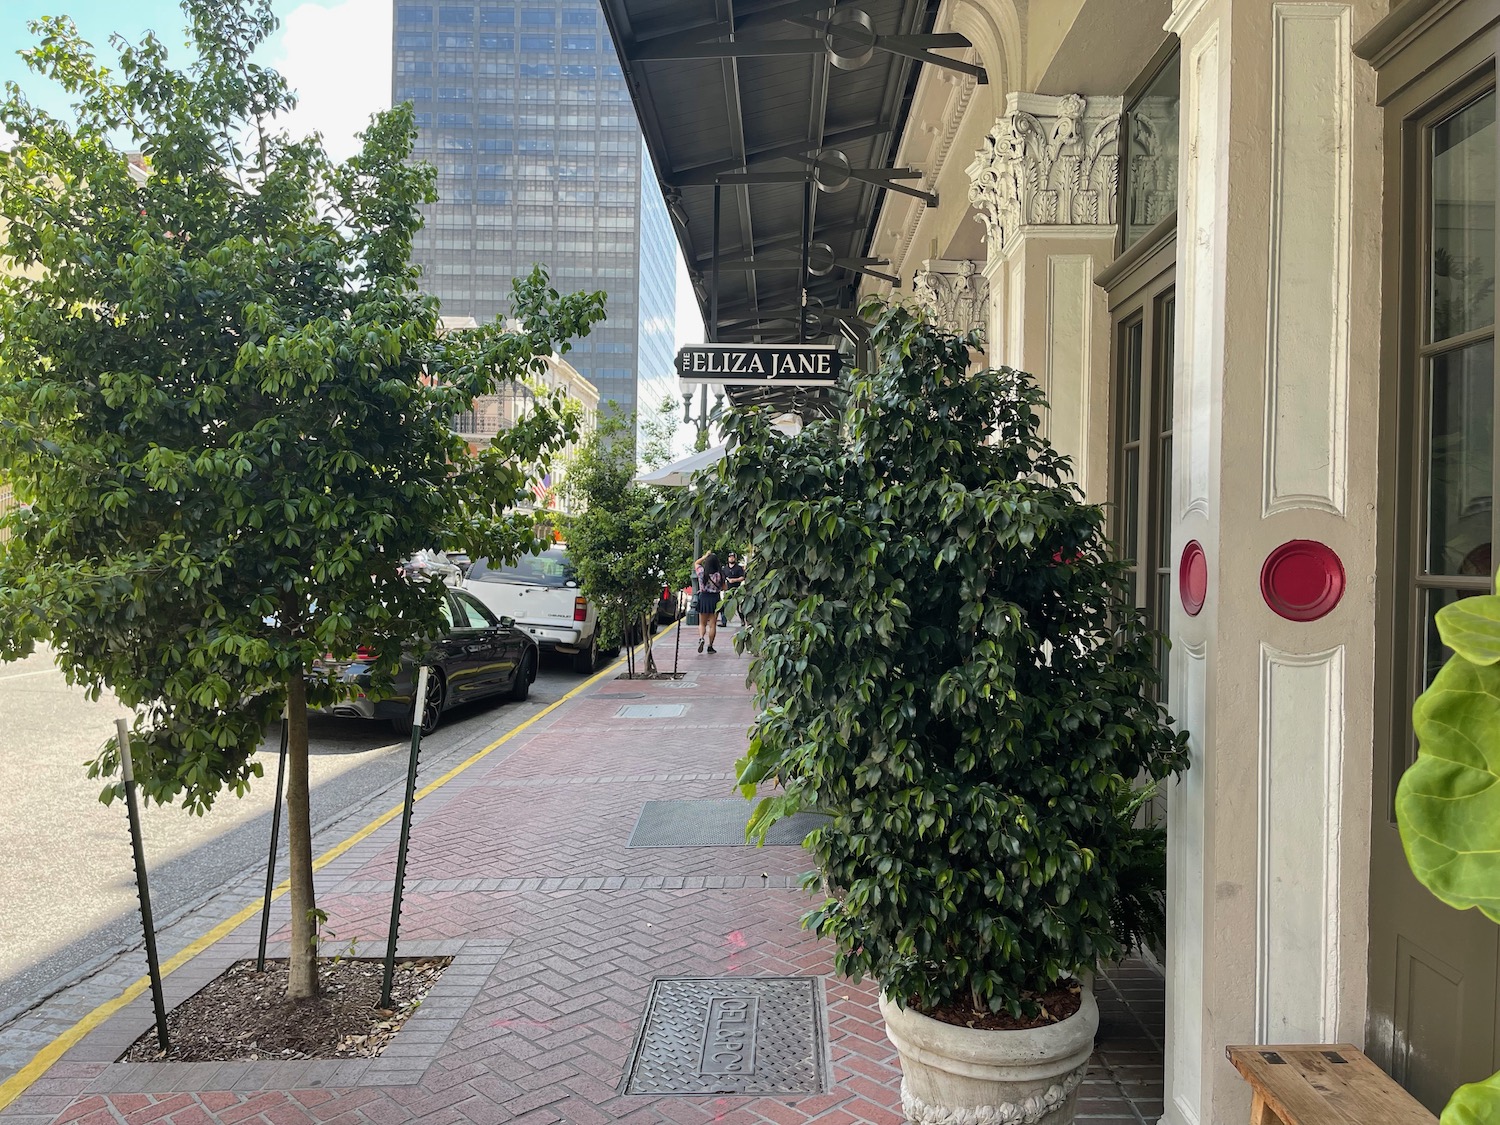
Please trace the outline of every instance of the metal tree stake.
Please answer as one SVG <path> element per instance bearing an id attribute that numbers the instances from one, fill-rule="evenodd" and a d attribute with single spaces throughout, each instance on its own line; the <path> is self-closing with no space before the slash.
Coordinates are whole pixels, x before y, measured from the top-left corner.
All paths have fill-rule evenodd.
<path id="1" fill-rule="evenodd" d="M 415 794 L 415 787 L 429 674 L 429 668 L 424 665 L 419 669 L 414 702 L 414 718 L 399 842 L 393 897 L 384 967 L 380 1005 L 384 1009 L 393 1009 L 392 991 L 397 942 Z"/>
<path id="2" fill-rule="evenodd" d="M 281 725 L 280 748 L 266 878 L 261 921 L 256 969 L 257 973 L 264 972 L 274 879 L 275 864 L 279 840 L 281 810 L 289 743 L 288 715 L 284 707 Z"/>
<path id="3" fill-rule="evenodd" d="M 129 729 L 125 719 L 117 719 L 116 726 L 135 871 L 153 1001 L 158 1043 L 163 1053 L 170 1052 L 161 975 L 155 936 L 138 803 L 131 754 Z"/>

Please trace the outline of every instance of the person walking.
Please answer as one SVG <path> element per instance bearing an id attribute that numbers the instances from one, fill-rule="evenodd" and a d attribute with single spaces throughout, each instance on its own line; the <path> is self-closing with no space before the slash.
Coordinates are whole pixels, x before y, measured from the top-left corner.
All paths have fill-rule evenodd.
<path id="1" fill-rule="evenodd" d="M 699 636 L 698 653 L 705 652 L 712 653 L 716 651 L 714 646 L 718 625 L 718 603 L 725 589 L 725 578 L 717 554 L 710 550 L 696 561 L 695 570 L 699 578 L 698 611 Z"/>
<path id="2" fill-rule="evenodd" d="M 727 564 L 724 571 L 727 592 L 734 597 L 734 606 L 741 627 L 746 624 L 742 603 L 738 595 L 740 589 L 745 579 L 746 573 L 735 552 L 728 552 L 727 557 Z M 721 620 L 720 624 L 728 624 Z"/>

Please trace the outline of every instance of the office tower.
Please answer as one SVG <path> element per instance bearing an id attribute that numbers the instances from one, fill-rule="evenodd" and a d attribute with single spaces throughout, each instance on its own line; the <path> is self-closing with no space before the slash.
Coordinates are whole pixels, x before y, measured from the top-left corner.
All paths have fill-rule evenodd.
<path id="1" fill-rule="evenodd" d="M 443 315 L 484 320 L 510 313 L 510 281 L 542 263 L 559 291 L 606 290 L 608 318 L 570 352 L 566 359 L 600 391 L 601 400 L 648 411 L 674 391 L 675 241 L 660 190 L 650 169 L 629 94 L 596 0 L 524 0 L 520 2 L 426 3 L 395 0 L 392 80 L 394 101 L 412 101 L 419 131 L 415 155 L 437 165 L 439 202 L 429 208 L 413 252 L 427 290 L 440 298 Z"/>

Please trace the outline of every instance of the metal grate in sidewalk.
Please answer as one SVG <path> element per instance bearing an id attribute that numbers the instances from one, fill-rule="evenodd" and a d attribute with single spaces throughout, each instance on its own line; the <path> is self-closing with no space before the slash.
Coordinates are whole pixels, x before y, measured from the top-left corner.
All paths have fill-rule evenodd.
<path id="1" fill-rule="evenodd" d="M 745 829 L 753 805 L 742 798 L 661 800 L 645 802 L 627 845 L 631 848 L 746 846 Z M 826 822 L 827 817 L 811 813 L 800 813 L 777 822 L 768 832 L 765 843 L 769 845 L 800 846 L 808 834 Z"/>
<path id="2" fill-rule="evenodd" d="M 668 1095 L 738 1094 L 779 1095 L 820 1093 L 828 1088 L 825 1015 L 819 979 L 797 977 L 750 977 L 725 979 L 664 979 L 653 982 L 640 1032 L 627 1069 L 624 1093 Z"/>

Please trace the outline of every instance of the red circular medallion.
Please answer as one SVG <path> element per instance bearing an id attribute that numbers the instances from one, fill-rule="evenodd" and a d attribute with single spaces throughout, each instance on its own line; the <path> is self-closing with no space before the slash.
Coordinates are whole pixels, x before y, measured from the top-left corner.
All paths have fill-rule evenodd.
<path id="1" fill-rule="evenodd" d="M 1206 600 L 1208 577 L 1205 553 L 1199 542 L 1193 539 L 1183 548 L 1178 571 L 1180 599 L 1184 609 L 1190 616 L 1196 616 L 1201 612 Z"/>
<path id="2" fill-rule="evenodd" d="M 1261 593 L 1268 607 L 1285 619 L 1302 622 L 1317 620 L 1331 611 L 1340 601 L 1346 585 L 1345 571 L 1337 554 L 1325 544 L 1308 540 L 1292 540 L 1273 550 L 1264 563 L 1261 574 Z"/>

